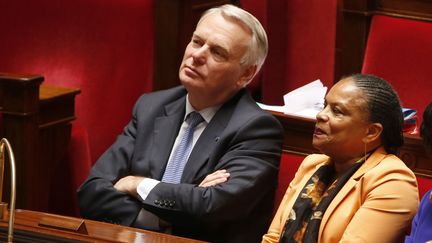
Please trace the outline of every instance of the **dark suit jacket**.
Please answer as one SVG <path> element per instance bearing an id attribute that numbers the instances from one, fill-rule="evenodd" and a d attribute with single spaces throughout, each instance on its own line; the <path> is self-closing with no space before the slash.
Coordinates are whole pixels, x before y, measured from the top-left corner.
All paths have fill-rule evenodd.
<path id="1" fill-rule="evenodd" d="M 133 111 L 133 118 L 116 141 L 101 157 L 92 169 L 88 178 L 78 191 L 79 204 L 83 217 L 126 225 L 132 225 L 142 207 L 173 225 L 173 234 L 215 242 L 259 242 L 267 229 L 273 210 L 273 200 L 276 187 L 283 134 L 281 126 L 273 116 L 261 110 L 244 90 L 239 91 L 235 96 L 220 108 L 203 132 L 195 145 L 184 170 L 180 184 L 160 183 L 152 190 L 146 199 L 141 201 L 115 190 L 112 185 L 124 176 L 131 175 L 142 176 L 160 180 L 163 174 L 174 142 L 184 117 L 186 91 L 182 86 L 143 95 L 137 102 Z M 219 169 L 226 169 L 231 175 L 228 181 L 213 187 L 203 188 L 197 186 L 207 175 Z"/>

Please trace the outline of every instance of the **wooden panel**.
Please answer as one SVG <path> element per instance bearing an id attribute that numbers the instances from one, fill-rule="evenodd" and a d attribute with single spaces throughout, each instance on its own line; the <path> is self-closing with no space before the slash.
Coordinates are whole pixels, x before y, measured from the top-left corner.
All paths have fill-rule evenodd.
<path id="1" fill-rule="evenodd" d="M 63 216 L 19 209 L 15 211 L 14 241 L 17 242 L 148 242 L 171 243 L 198 243 L 203 241 L 194 240 L 155 232 L 106 223 Z M 0 219 L 0 241 L 5 242 L 7 234 L 7 219 Z M 63 222 L 75 222 L 82 223 L 80 230 L 73 231 L 69 228 L 61 228 L 66 224 Z M 47 223 L 47 219 L 52 222 Z M 56 227 L 55 222 L 59 223 Z"/>
<path id="2" fill-rule="evenodd" d="M 381 14 L 397 16 L 401 17 L 421 20 L 428 21 L 432 21 L 432 2 L 423 0 L 409 0 L 411 1 L 403 0 L 376 0 L 375 3 L 374 10 L 377 14 Z"/>
<path id="3" fill-rule="evenodd" d="M 1 126 L 2 132 L 1 136 L 7 138 L 10 142 L 15 155 L 17 176 L 17 207 L 22 208 L 43 211 L 48 211 L 51 180 L 51 176 L 56 172 L 52 170 L 65 159 L 67 148 L 70 140 L 71 128 L 71 121 L 75 120 L 74 101 L 75 97 L 80 91 L 76 89 L 61 88 L 41 85 L 44 79 L 42 76 L 32 75 L 0 74 L 1 111 L 2 115 Z M 6 163 L 5 184 L 5 199 L 9 197 L 10 180 L 8 163 Z"/>
<path id="4" fill-rule="evenodd" d="M 311 119 L 304 118 L 287 115 L 279 112 L 275 112 L 271 111 L 271 112 L 279 121 L 282 125 L 284 129 L 284 138 L 283 149 L 285 152 L 297 154 L 301 155 L 305 155 L 318 152 L 319 151 L 312 146 L 312 137 L 315 125 L 315 121 Z"/>

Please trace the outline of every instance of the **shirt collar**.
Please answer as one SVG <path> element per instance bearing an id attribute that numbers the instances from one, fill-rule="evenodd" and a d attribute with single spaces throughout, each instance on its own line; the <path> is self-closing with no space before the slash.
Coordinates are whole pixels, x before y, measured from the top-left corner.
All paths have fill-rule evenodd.
<path id="1" fill-rule="evenodd" d="M 189 97 L 187 94 L 186 99 L 186 103 L 185 114 L 184 119 L 186 119 L 187 115 L 192 112 L 195 111 L 199 113 L 201 113 L 200 114 L 206 122 L 208 124 L 214 116 L 218 110 L 221 106 L 221 105 L 212 106 L 201 110 L 200 111 L 196 111 L 192 106 L 189 101 Z"/>

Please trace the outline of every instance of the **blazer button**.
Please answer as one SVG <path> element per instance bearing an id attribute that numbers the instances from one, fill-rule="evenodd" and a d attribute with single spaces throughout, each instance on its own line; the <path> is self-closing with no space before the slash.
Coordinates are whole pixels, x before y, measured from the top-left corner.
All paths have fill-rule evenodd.
<path id="1" fill-rule="evenodd" d="M 155 201 L 154 199 L 154 204 L 159 205 L 160 203 L 160 201 L 156 199 Z"/>

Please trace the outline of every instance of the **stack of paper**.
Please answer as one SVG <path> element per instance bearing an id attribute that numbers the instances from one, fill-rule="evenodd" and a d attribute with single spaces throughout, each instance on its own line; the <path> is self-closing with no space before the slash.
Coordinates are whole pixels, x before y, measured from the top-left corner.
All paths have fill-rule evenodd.
<path id="1" fill-rule="evenodd" d="M 325 96 L 327 89 L 320 80 L 316 80 L 292 91 L 288 93 L 283 96 L 284 104 L 283 106 L 271 106 L 259 103 L 258 104 L 262 109 L 275 111 L 282 112 L 286 114 L 304 117 L 314 119 L 316 119 L 316 114 L 322 110 Z"/>

